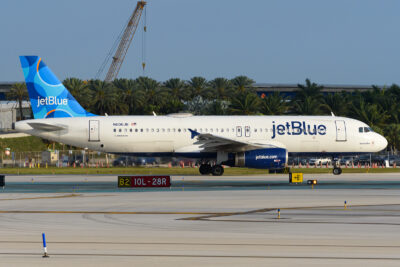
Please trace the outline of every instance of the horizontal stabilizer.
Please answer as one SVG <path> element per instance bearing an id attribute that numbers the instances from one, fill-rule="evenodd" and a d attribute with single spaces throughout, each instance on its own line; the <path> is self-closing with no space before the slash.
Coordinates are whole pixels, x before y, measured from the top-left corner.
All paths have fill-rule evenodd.
<path id="1" fill-rule="evenodd" d="M 45 123 L 41 123 L 31 122 L 29 123 L 28 123 L 31 127 L 37 130 L 46 131 L 57 131 L 66 129 L 65 127 L 54 125 Z"/>

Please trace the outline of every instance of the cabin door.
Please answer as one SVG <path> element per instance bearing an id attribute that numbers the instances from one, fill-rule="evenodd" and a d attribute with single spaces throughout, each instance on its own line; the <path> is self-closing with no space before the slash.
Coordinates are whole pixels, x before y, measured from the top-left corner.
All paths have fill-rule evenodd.
<path id="1" fill-rule="evenodd" d="M 337 120 L 336 122 L 335 120 L 336 128 L 336 141 L 347 141 L 346 127 L 345 122 L 346 121 L 341 120 Z"/>
<path id="2" fill-rule="evenodd" d="M 241 137 L 242 135 L 242 127 L 241 126 L 237 126 L 236 129 L 236 135 L 237 137 Z"/>
<path id="3" fill-rule="evenodd" d="M 89 141 L 93 142 L 97 142 L 100 141 L 99 134 L 99 120 L 89 120 Z"/>

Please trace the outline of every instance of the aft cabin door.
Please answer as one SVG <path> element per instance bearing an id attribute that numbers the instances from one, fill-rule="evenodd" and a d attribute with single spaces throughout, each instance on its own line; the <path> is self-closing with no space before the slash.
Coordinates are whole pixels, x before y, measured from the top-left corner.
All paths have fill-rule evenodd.
<path id="1" fill-rule="evenodd" d="M 250 137 L 250 126 L 245 126 L 245 135 L 246 137 Z"/>
<path id="2" fill-rule="evenodd" d="M 346 128 L 345 121 L 341 120 L 337 120 L 336 122 L 335 120 L 336 128 L 336 141 L 347 141 Z"/>
<path id="3" fill-rule="evenodd" d="M 89 141 L 96 142 L 100 141 L 99 134 L 99 120 L 89 120 Z"/>
<path id="4" fill-rule="evenodd" d="M 241 126 L 237 126 L 236 129 L 236 133 L 237 137 L 241 137 L 242 135 L 242 127 Z"/>

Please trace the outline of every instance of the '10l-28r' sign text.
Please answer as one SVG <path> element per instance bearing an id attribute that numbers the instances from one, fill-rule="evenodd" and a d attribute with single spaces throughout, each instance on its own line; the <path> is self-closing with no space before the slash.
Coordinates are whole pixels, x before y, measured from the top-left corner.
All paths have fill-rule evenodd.
<path id="1" fill-rule="evenodd" d="M 126 188 L 133 187 L 170 187 L 171 185 L 171 181 L 170 176 L 147 176 L 140 175 L 136 176 L 118 176 L 118 187 Z"/>

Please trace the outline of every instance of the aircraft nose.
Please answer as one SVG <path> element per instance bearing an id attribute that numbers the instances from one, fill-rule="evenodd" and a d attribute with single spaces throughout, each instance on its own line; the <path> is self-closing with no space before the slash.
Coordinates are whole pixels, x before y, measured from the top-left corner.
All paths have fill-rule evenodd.
<path id="1" fill-rule="evenodd" d="M 380 151 L 386 148 L 388 144 L 388 143 L 387 139 L 383 136 L 382 135 L 378 135 L 378 138 L 376 140 L 376 145 L 379 150 Z"/>

